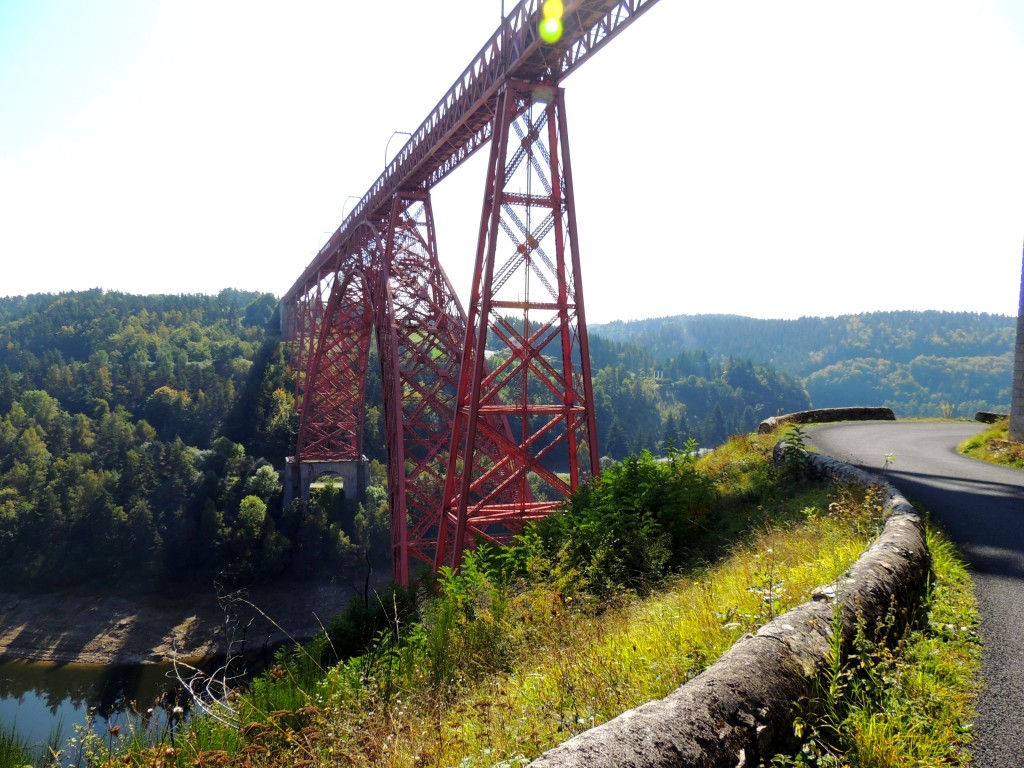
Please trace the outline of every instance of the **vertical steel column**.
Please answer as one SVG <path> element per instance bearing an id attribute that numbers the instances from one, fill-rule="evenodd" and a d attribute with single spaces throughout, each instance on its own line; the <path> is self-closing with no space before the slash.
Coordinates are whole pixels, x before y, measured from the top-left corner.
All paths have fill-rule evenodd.
<path id="1" fill-rule="evenodd" d="M 598 468 L 593 399 L 563 91 L 554 87 L 510 80 L 498 98 L 487 179 L 453 429 L 453 437 L 435 565 L 458 566 L 469 535 L 506 540 L 526 522 L 546 516 Z M 493 428 L 494 417 L 510 418 L 514 437 Z M 481 452 L 483 441 L 491 442 L 498 450 Z M 537 491 L 537 501 L 532 501 L 531 488 Z"/>
<path id="2" fill-rule="evenodd" d="M 437 511 L 441 505 L 465 323 L 463 310 L 437 256 L 433 218 L 429 194 L 423 191 L 399 192 L 393 200 L 380 273 L 376 283 L 380 292 L 376 315 L 378 347 L 382 370 L 392 525 L 394 575 L 397 583 L 408 584 L 412 559 L 433 566 L 438 528 Z"/>
<path id="3" fill-rule="evenodd" d="M 1011 439 L 1024 442 L 1024 257 L 1022 257 L 1022 264 L 1021 283 L 1015 345 L 1015 356 L 1014 369 L 1011 392 L 1011 406 L 1008 432 Z"/>
<path id="4" fill-rule="evenodd" d="M 295 305 L 295 324 L 294 339 L 291 343 L 291 365 L 294 372 L 294 398 L 296 410 L 301 413 L 302 398 L 308 373 L 308 368 L 315 352 L 313 345 L 319 334 L 319 321 L 324 309 L 321 298 L 322 281 L 318 281 L 311 292 L 309 290 L 298 298 Z"/>

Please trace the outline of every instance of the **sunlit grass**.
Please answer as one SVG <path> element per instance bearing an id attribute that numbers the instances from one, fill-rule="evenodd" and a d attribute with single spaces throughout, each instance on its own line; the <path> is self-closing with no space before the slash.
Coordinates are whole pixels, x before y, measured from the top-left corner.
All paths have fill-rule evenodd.
<path id="1" fill-rule="evenodd" d="M 959 450 L 967 455 L 983 460 L 1024 469 L 1024 443 L 1009 439 L 1009 418 L 1003 418 L 992 424 L 989 428 L 965 441 L 959 446 Z"/>
<path id="2" fill-rule="evenodd" d="M 828 522 L 802 526 L 764 533 L 723 562 L 692 578 L 680 578 L 669 591 L 644 601 L 633 602 L 600 615 L 569 613 L 552 622 L 543 650 L 510 674 L 492 677 L 471 688 L 441 717 L 421 717 L 411 733 L 433 733 L 434 741 L 425 745 L 420 739 L 396 740 L 390 758 L 379 765 L 414 765 L 426 759 L 427 764 L 483 766 L 522 755 L 533 758 L 548 747 L 646 701 L 666 695 L 715 660 L 744 632 L 752 631 L 778 613 L 807 598 L 814 587 L 835 580 L 864 549 L 865 540 Z"/>
<path id="3" fill-rule="evenodd" d="M 628 591 L 606 600 L 563 590 L 564 583 L 456 585 L 464 614 L 428 613 L 430 626 L 401 625 L 363 656 L 323 670 L 300 652 L 282 660 L 235 703 L 237 728 L 197 717 L 175 742 L 118 756 L 108 764 L 371 766 L 508 767 L 522 765 L 574 734 L 610 719 L 627 709 L 664 696 L 714 662 L 738 638 L 807 598 L 815 587 L 835 581 L 863 551 L 876 532 L 880 510 L 874 494 L 846 489 L 797 489 L 780 482 L 768 462 L 776 437 L 744 436 L 700 461 L 702 471 L 714 478 L 721 507 L 685 569 L 645 599 Z M 930 532 L 937 554 L 929 622 L 931 645 L 905 644 L 899 667 L 901 698 L 916 707 L 900 720 L 888 719 L 896 704 L 880 697 L 851 730 L 842 754 L 863 754 L 861 765 L 945 765 L 912 755 L 936 755 L 963 742 L 972 692 L 972 645 L 963 645 L 964 658 L 947 652 L 949 638 L 971 637 L 973 630 L 943 632 L 942 627 L 972 627 L 969 579 L 957 568 L 952 548 Z M 932 747 L 914 746 L 895 737 L 901 730 Z M 819 740 L 824 760 L 840 753 Z M 897 664 L 879 649 L 878 664 Z"/>
<path id="4" fill-rule="evenodd" d="M 737 638 L 807 598 L 814 587 L 834 581 L 862 552 L 868 541 L 870 508 L 854 512 L 850 496 L 832 506 L 842 513 L 829 515 L 824 492 L 819 492 L 820 505 L 807 510 L 801 521 L 763 528 L 721 561 L 675 579 L 670 588 L 644 601 L 624 595 L 615 606 L 595 605 L 580 597 L 581 607 L 541 588 L 515 598 L 514 622 L 529 625 L 529 645 L 519 649 L 509 670 L 461 682 L 454 696 L 441 696 L 414 676 L 394 681 L 390 696 L 380 696 L 381 687 L 352 679 L 351 664 L 337 667 L 307 696 L 304 728 L 282 727 L 283 714 L 269 714 L 270 701 L 262 700 L 263 716 L 253 707 L 246 716 L 264 723 L 247 729 L 252 743 L 242 749 L 249 765 L 307 760 L 314 764 L 383 766 L 450 765 L 462 768 L 522 763 L 570 736 L 651 699 L 663 697 L 718 658 Z M 200 747 L 179 741 L 179 765 L 206 760 Z M 315 738 L 299 739 L 303 731 L 315 733 Z"/>
<path id="5" fill-rule="evenodd" d="M 933 562 L 933 576 L 925 603 L 916 623 L 895 648 L 862 643 L 851 661 L 832 680 L 832 689 L 841 692 L 837 698 L 825 690 L 799 725 L 805 738 L 802 751 L 793 755 L 776 757 L 772 765 L 912 768 L 919 766 L 965 766 L 971 763 L 967 749 L 971 740 L 973 711 L 980 685 L 981 644 L 977 631 L 978 614 L 969 573 L 952 543 L 930 525 L 926 535 Z"/>

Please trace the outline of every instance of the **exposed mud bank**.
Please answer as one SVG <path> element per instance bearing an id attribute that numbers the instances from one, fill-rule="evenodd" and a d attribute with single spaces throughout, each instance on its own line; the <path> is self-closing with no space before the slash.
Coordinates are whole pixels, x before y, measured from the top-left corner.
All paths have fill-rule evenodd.
<path id="1" fill-rule="evenodd" d="M 176 659 L 203 659 L 226 654 L 229 642 L 243 640 L 248 653 L 289 641 L 309 639 L 359 594 L 352 585 L 325 582 L 254 588 L 242 593 L 225 607 L 213 589 L 171 597 L 154 594 L 101 594 L 81 588 L 47 592 L 31 592 L 0 588 L 0 660 L 20 660 L 88 664 L 134 664 L 166 662 Z"/>

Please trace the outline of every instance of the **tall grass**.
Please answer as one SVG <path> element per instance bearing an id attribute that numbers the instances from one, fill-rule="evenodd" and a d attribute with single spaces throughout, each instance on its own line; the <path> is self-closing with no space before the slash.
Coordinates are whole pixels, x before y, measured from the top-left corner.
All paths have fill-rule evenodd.
<path id="1" fill-rule="evenodd" d="M 963 442 L 959 448 L 964 453 L 979 459 L 1024 469 L 1024 444 L 1019 441 L 1009 439 L 1009 417 L 998 420 L 987 429 Z"/>
<path id="2" fill-rule="evenodd" d="M 42 768 L 54 765 L 63 740 L 62 733 L 63 727 L 60 723 L 54 728 L 45 745 L 32 745 L 18 735 L 15 726 L 5 726 L 0 723 L 0 768 Z"/>
<path id="3" fill-rule="evenodd" d="M 32 764 L 32 756 L 29 748 L 16 734 L 13 727 L 0 729 L 0 768 L 23 768 L 23 766 Z"/>
<path id="4" fill-rule="evenodd" d="M 880 510 L 874 495 L 853 489 L 808 488 L 797 483 L 800 466 L 775 469 L 768 458 L 775 439 L 746 436 L 701 460 L 677 456 L 667 465 L 642 457 L 623 467 L 603 489 L 590 490 L 592 505 L 526 533 L 518 549 L 500 552 L 481 548 L 467 556 L 460 573 L 444 572 L 436 584 L 421 584 L 411 593 L 412 616 L 394 602 L 387 621 L 363 624 L 377 628 L 364 653 L 328 665 L 322 637 L 314 647 L 281 653 L 275 666 L 248 691 L 231 701 L 233 725 L 199 717 L 174 741 L 120 754 L 108 764 L 154 765 L 453 766 L 519 766 L 566 738 L 648 700 L 664 696 L 717 659 L 736 639 L 807 598 L 815 587 L 835 581 L 861 553 L 876 530 Z M 657 541 L 609 551 L 633 535 Z"/>
<path id="5" fill-rule="evenodd" d="M 797 721 L 797 735 L 803 737 L 802 749 L 796 754 L 775 756 L 772 766 L 844 766 L 848 768 L 939 766 L 966 766 L 970 764 L 971 721 L 980 683 L 981 642 L 977 632 L 978 613 L 967 568 L 948 538 L 929 525 L 926 536 L 933 561 L 933 576 L 924 606 L 908 633 L 893 647 L 859 640 L 850 659 L 841 660 L 837 652 L 833 657 L 832 675 L 804 716 Z"/>

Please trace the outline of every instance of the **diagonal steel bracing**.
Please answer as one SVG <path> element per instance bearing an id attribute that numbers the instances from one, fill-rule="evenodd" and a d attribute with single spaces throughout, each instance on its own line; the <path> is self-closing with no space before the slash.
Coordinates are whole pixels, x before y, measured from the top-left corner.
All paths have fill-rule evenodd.
<path id="1" fill-rule="evenodd" d="M 359 228 L 366 221 L 384 224 L 394 196 L 400 189 L 430 189 L 491 140 L 499 90 L 511 79 L 556 85 L 587 61 L 655 4 L 658 0 L 565 0 L 564 35 L 554 43 L 545 42 L 538 33 L 544 0 L 522 0 L 514 6 L 498 28 L 431 111 L 283 297 L 286 304 L 301 298 L 320 277 L 325 266 L 335 263 L 337 252 L 349 250 L 348 241 L 360 237 Z"/>
<path id="2" fill-rule="evenodd" d="M 460 347 L 465 324 L 463 311 L 437 257 L 429 196 L 421 191 L 395 195 L 390 213 L 385 251 L 377 284 L 380 291 L 376 315 L 378 346 L 382 369 L 392 527 L 394 570 L 398 583 L 408 583 L 412 559 L 432 564 L 437 535 L 436 510 L 440 502 L 448 456 L 451 420 L 460 359 Z"/>
<path id="3" fill-rule="evenodd" d="M 459 564 L 464 549 L 481 530 L 497 541 L 508 540 L 527 521 L 546 516 L 598 468 L 593 401 L 563 91 L 550 86 L 512 81 L 500 95 L 492 143 L 461 371 L 435 567 Z M 503 434 L 491 428 L 488 418 L 508 418 L 513 434 Z M 484 440 L 495 444 L 498 451 L 481 451 Z"/>
<path id="4" fill-rule="evenodd" d="M 450 456 L 451 435 L 466 325 L 465 314 L 437 258 L 429 194 L 415 191 L 397 194 L 392 205 L 382 269 L 375 283 L 380 290 L 376 316 L 377 338 L 382 370 L 387 441 L 395 574 L 398 582 L 407 584 L 413 559 L 432 566 L 437 556 L 439 517 Z M 511 434 L 507 419 L 499 415 L 486 418 L 490 431 L 508 438 Z M 482 437 L 480 451 L 496 464 L 501 449 L 492 438 Z M 517 497 L 511 489 L 499 494 L 511 504 Z M 494 482 L 504 478 L 505 471 Z"/>
<path id="5" fill-rule="evenodd" d="M 327 284 L 330 289 L 326 305 L 320 295 L 312 297 L 306 325 L 311 347 L 316 352 L 305 354 L 306 365 L 301 380 L 302 391 L 300 428 L 297 440 L 297 456 L 306 461 L 358 461 L 362 455 L 363 424 L 365 408 L 365 382 L 371 331 L 371 315 L 367 284 L 361 272 L 352 271 L 334 276 Z"/>

